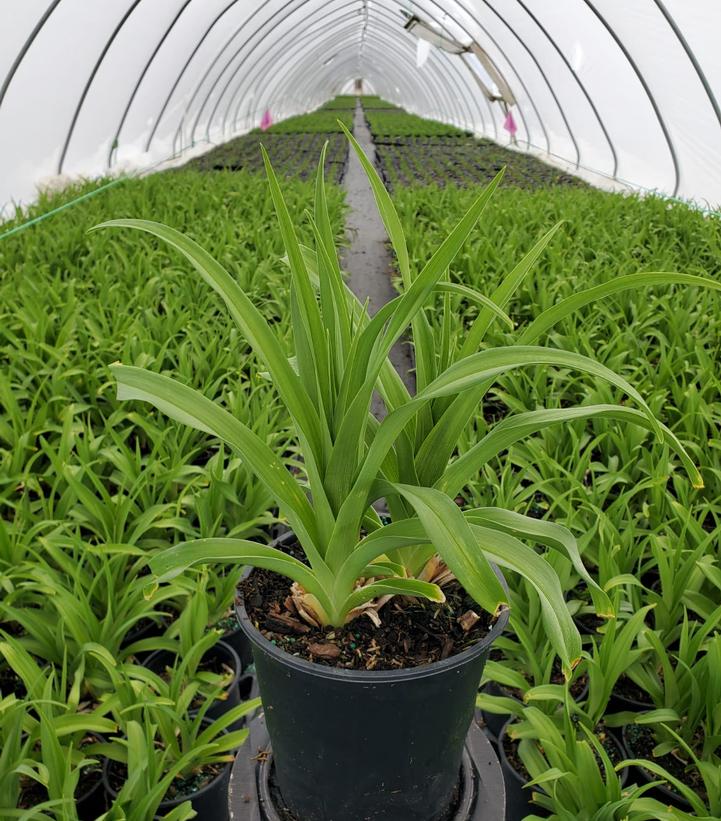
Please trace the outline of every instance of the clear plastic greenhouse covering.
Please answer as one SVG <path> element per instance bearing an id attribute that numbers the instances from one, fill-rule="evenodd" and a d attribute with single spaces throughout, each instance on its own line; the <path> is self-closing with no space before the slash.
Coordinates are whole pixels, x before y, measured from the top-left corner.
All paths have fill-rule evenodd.
<path id="1" fill-rule="evenodd" d="M 460 126 L 521 151 L 531 151 L 598 184 L 654 190 L 715 207 L 721 202 L 721 4 L 716 0 L 469 0 L 458 1 L 300 0 L 7 0 L 0 7 L 0 206 L 33 200 L 37 187 L 59 177 L 94 177 L 151 167 L 171 157 L 188 156 L 258 126 L 266 110 L 277 120 L 313 109 L 361 77 L 381 96 L 413 112 Z"/>

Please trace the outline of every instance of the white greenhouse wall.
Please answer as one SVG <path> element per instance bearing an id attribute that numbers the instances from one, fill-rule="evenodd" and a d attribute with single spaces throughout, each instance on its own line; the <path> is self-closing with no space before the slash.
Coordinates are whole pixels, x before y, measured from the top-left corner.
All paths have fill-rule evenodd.
<path id="1" fill-rule="evenodd" d="M 411 111 L 464 127 L 507 145 L 501 104 L 485 100 L 472 73 L 474 69 L 488 87 L 494 83 L 474 55 L 453 55 L 434 47 L 422 68 L 416 66 L 417 38 L 404 29 L 406 10 L 462 46 L 475 41 L 498 67 L 516 97 L 517 149 L 530 151 L 603 185 L 635 187 L 690 199 L 716 209 L 721 202 L 721 54 L 721 5 L 715 0 L 481 0 L 389 2 L 378 0 L 112 0 L 27 0 L 0 4 L 0 207 L 33 200 L 38 186 L 57 177 L 97 176 L 150 167 L 180 152 L 195 151 L 256 127 L 267 108 L 276 120 L 313 109 L 362 76 L 377 93 Z"/>

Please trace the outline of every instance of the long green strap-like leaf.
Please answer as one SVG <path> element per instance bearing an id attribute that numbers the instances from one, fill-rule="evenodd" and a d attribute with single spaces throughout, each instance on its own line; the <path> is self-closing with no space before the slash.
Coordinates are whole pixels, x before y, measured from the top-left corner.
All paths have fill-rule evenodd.
<path id="1" fill-rule="evenodd" d="M 497 615 L 501 607 L 507 604 L 507 594 L 485 556 L 479 550 L 471 530 L 456 503 L 438 490 L 394 483 L 393 488 L 405 498 L 413 507 L 424 530 L 438 553 L 471 597 L 489 613 Z"/>
<path id="2" fill-rule="evenodd" d="M 580 308 L 599 300 L 626 290 L 663 284 L 681 284 L 689 286 L 721 290 L 721 282 L 707 278 L 675 272 L 644 272 L 618 277 L 570 296 L 542 312 L 522 333 L 519 338 L 519 344 L 532 344 L 551 327 Z"/>
<path id="3" fill-rule="evenodd" d="M 492 528 L 475 525 L 470 525 L 477 545 L 483 550 L 487 557 L 501 567 L 510 569 L 527 579 L 539 594 L 548 636 L 562 662 L 565 675 L 569 678 L 572 669 L 581 657 L 581 643 L 580 636 L 563 598 L 563 594 L 557 574 L 550 564 L 519 540 L 509 534 Z"/>
<path id="4" fill-rule="evenodd" d="M 551 365 L 568 368 L 595 376 L 621 389 L 641 406 L 649 420 L 651 426 L 661 440 L 663 438 L 660 424 L 637 390 L 624 378 L 600 363 L 578 353 L 538 346 L 513 346 L 505 348 L 493 348 L 467 357 L 457 362 L 429 386 L 424 395 L 429 397 L 457 394 L 466 387 L 471 387 L 479 382 L 478 373 L 487 372 L 488 376 L 499 375 L 507 370 L 533 365 Z"/>
<path id="5" fill-rule="evenodd" d="M 434 584 L 410 578 L 390 578 L 379 580 L 361 587 L 356 590 L 346 599 L 341 608 L 341 613 L 344 618 L 353 609 L 375 598 L 390 595 L 401 595 L 424 598 L 436 602 L 445 602 L 445 596 L 440 587 Z"/>
<path id="6" fill-rule="evenodd" d="M 490 296 L 493 303 L 503 309 L 523 282 L 538 258 L 563 223 L 559 222 L 550 229 L 532 248 L 503 280 Z M 461 351 L 461 358 L 476 352 L 493 318 L 493 314 L 487 309 L 483 309 L 477 318 L 467 336 Z"/>
<path id="7" fill-rule="evenodd" d="M 112 365 L 111 369 L 118 382 L 118 397 L 149 402 L 175 420 L 218 437 L 236 449 L 254 472 L 264 483 L 279 503 L 306 551 L 313 567 L 322 575 L 325 564 L 317 547 L 317 535 L 313 511 L 304 493 L 288 470 L 269 447 L 250 429 L 222 408 L 196 391 L 168 377 L 132 366 Z"/>
<path id="8" fill-rule="evenodd" d="M 247 565 L 270 570 L 298 582 L 306 591 L 315 595 L 328 614 L 332 614 L 334 609 L 329 596 L 317 577 L 310 568 L 291 556 L 273 547 L 241 539 L 216 537 L 197 539 L 177 544 L 152 556 L 149 561 L 151 569 L 156 575 L 158 583 L 170 581 L 194 565 L 218 562 Z"/>
<path id="9" fill-rule="evenodd" d="M 614 405 L 591 405 L 557 409 L 544 409 L 522 413 L 505 418 L 468 451 L 452 462 L 435 486 L 454 497 L 466 484 L 477 476 L 483 465 L 516 442 L 539 432 L 552 425 L 572 422 L 580 419 L 601 418 L 611 418 L 653 429 L 647 415 L 635 409 Z M 665 425 L 661 425 L 662 439 L 677 453 L 695 488 L 703 487 L 703 479 L 681 442 Z"/>
<path id="10" fill-rule="evenodd" d="M 266 321 L 233 278 L 212 256 L 193 240 L 174 229 L 162 224 L 145 220 L 124 219 L 109 221 L 96 226 L 91 231 L 107 227 L 126 227 L 147 232 L 161 239 L 184 255 L 208 284 L 222 297 L 236 323 L 252 347 L 263 361 L 271 374 L 275 385 L 298 428 L 318 457 L 322 454 L 322 442 L 318 414 L 298 376 L 290 366 L 285 354 Z"/>
<path id="11" fill-rule="evenodd" d="M 571 562 L 575 570 L 588 587 L 592 596 L 597 615 L 608 618 L 615 616 L 613 606 L 608 596 L 586 570 L 581 558 L 576 539 L 568 529 L 556 523 L 538 519 L 500 508 L 484 507 L 464 511 L 464 516 L 469 523 L 478 525 L 487 526 L 500 530 L 522 539 L 530 539 L 557 551 Z"/>
<path id="12" fill-rule="evenodd" d="M 394 250 L 405 289 L 410 287 L 411 281 L 409 257 L 402 225 L 392 201 L 380 177 L 356 140 L 344 124 L 339 120 L 339 125 L 349 140 L 363 168 L 370 183 L 379 212 Z"/>

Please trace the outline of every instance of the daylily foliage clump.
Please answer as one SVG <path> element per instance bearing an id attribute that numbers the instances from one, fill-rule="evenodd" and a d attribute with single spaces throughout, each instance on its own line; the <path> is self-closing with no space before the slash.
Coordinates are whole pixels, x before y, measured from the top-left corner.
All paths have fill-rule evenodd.
<path id="1" fill-rule="evenodd" d="M 276 453 L 247 426 L 210 399 L 171 378 L 136 367 L 114 365 L 120 398 L 146 400 L 174 419 L 215 436 L 234 447 L 275 498 L 307 557 L 307 564 L 271 546 L 233 538 L 195 539 L 162 551 L 150 561 L 159 581 L 171 579 L 195 563 L 240 562 L 278 572 L 292 580 L 300 611 L 321 625 L 341 625 L 384 597 L 401 594 L 443 601 L 443 590 L 434 580 L 455 576 L 479 605 L 494 615 L 507 605 L 507 594 L 491 564 L 522 574 L 538 591 L 549 636 L 568 673 L 580 656 L 580 638 L 566 607 L 556 571 L 528 542 L 562 553 L 589 587 L 597 613 L 612 616 L 609 598 L 585 571 L 574 537 L 565 527 L 495 507 L 460 510 L 454 498 L 489 462 L 519 440 L 555 424 L 597 416 L 649 428 L 678 455 L 696 487 L 702 478 L 676 436 L 657 419 L 636 389 L 618 374 L 581 353 L 535 344 L 553 325 L 578 308 L 630 286 L 628 279 L 580 292 L 543 312 L 506 347 L 484 348 L 484 336 L 493 321 L 514 327 L 504 309 L 559 226 L 554 226 L 521 260 L 490 295 L 449 281 L 448 269 L 481 216 L 502 177 L 502 171 L 479 196 L 420 271 L 412 271 L 406 242 L 396 210 L 378 175 L 351 135 L 347 134 L 366 171 L 397 259 L 403 292 L 372 317 L 344 284 L 326 203 L 321 155 L 311 224 L 315 247 L 300 246 L 271 164 L 264 153 L 270 188 L 287 254 L 294 353 L 290 360 L 272 328 L 230 274 L 194 241 L 165 225 L 141 220 L 115 220 L 99 226 L 131 227 L 153 234 L 181 252 L 224 301 L 240 331 L 264 365 L 292 419 L 304 465 L 304 477 L 293 475 Z M 462 456 L 457 453 L 458 441 L 494 381 L 511 370 L 550 367 L 581 372 L 622 392 L 634 405 L 604 404 L 529 411 L 504 418 Z M 416 366 L 416 393 L 411 395 L 388 359 L 392 346 L 407 332 L 413 340 Z M 451 297 L 458 294 L 478 308 L 461 346 L 451 340 Z M 697 276 L 667 273 L 639 275 L 658 283 L 709 284 Z M 447 332 L 438 344 L 424 309 L 439 306 Z M 372 396 L 377 390 L 389 413 L 380 423 L 370 412 Z M 372 504 L 385 498 L 392 520 L 384 526 Z"/>

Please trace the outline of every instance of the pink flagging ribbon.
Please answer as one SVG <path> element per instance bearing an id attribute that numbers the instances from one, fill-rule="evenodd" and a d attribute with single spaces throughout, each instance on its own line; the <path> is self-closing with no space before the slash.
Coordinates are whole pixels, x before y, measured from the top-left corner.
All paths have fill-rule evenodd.
<path id="1" fill-rule="evenodd" d="M 266 131 L 271 127 L 273 123 L 272 118 L 270 111 L 266 109 L 261 119 L 260 123 L 260 127 L 262 131 Z"/>
<path id="2" fill-rule="evenodd" d="M 504 129 L 508 131 L 512 137 L 515 137 L 517 130 L 517 126 L 514 118 L 512 112 L 508 109 L 503 125 Z"/>

